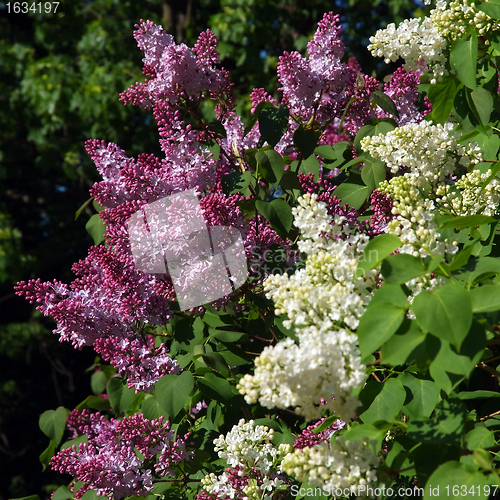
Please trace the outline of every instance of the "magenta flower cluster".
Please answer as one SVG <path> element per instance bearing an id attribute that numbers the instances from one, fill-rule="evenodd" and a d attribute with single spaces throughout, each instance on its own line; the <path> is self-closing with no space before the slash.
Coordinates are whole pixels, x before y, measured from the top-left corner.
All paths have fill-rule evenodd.
<path id="1" fill-rule="evenodd" d="M 150 335 L 144 339 L 140 338 L 135 339 L 110 337 L 105 339 L 97 339 L 94 345 L 95 349 L 102 357 L 106 361 L 113 365 L 117 369 L 119 373 L 126 376 L 129 388 L 134 388 L 136 392 L 148 392 L 163 375 L 180 373 L 181 369 L 174 359 L 169 357 L 163 343 L 157 350 L 154 345 L 154 340 Z"/>
<path id="2" fill-rule="evenodd" d="M 119 499 L 132 495 L 143 496 L 152 489 L 154 477 L 173 477 L 175 466 L 182 461 L 189 460 L 193 453 L 185 450 L 187 435 L 182 438 L 176 438 L 167 421 L 163 422 L 163 416 L 156 420 L 149 420 L 141 414 L 135 414 L 122 420 L 108 419 L 99 414 L 90 414 L 86 411 L 73 410 L 68 417 L 67 424 L 73 438 L 86 435 L 87 441 L 62 450 L 53 457 L 50 463 L 53 469 L 73 475 L 77 481 L 81 481 L 83 485 L 78 489 L 73 485 L 75 498 L 80 499 L 87 490 L 95 490 L 99 496 L 112 495 L 112 498 Z"/>

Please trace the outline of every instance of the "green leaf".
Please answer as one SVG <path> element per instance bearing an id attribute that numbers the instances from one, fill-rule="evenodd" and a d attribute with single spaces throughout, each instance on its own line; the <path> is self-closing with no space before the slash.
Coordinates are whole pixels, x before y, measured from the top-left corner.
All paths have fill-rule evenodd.
<path id="1" fill-rule="evenodd" d="M 223 358 L 227 365 L 232 367 L 237 366 L 241 366 L 252 362 L 253 357 L 245 353 L 245 351 L 238 347 L 234 345 L 228 344 L 225 345 L 221 343 L 217 347 L 218 351 Z"/>
<path id="2" fill-rule="evenodd" d="M 476 78 L 478 54 L 478 45 L 476 33 L 474 31 L 469 39 L 460 38 L 455 41 L 451 47 L 450 52 L 450 64 L 458 79 L 465 85 L 471 89 L 476 89 Z"/>
<path id="3" fill-rule="evenodd" d="M 221 371 L 228 371 L 228 366 L 224 358 L 220 353 L 216 352 L 204 352 L 201 356 L 206 365 L 216 370 Z M 196 359 L 196 356 L 193 357 Z"/>
<path id="4" fill-rule="evenodd" d="M 259 129 L 261 136 L 261 140 L 268 143 L 274 148 L 284 134 L 288 130 L 289 112 L 287 105 L 283 105 L 278 108 L 272 107 L 267 107 L 261 111 L 258 119 L 259 125 Z"/>
<path id="5" fill-rule="evenodd" d="M 298 178 L 297 173 L 289 170 L 284 172 L 280 182 L 282 189 L 286 192 L 292 194 L 296 199 L 300 194 L 301 187 Z"/>
<path id="6" fill-rule="evenodd" d="M 364 161 L 365 165 L 361 169 L 361 177 L 363 181 L 372 191 L 378 188 L 379 184 L 385 180 L 386 174 L 385 163 L 380 160 L 371 158 L 372 157 L 367 156 Z"/>
<path id="7" fill-rule="evenodd" d="M 335 150 L 332 146 L 328 145 L 320 145 L 315 148 L 314 153 L 323 158 L 327 160 L 333 161 L 338 159 L 338 157 Z"/>
<path id="8" fill-rule="evenodd" d="M 273 200 L 270 202 L 266 202 L 259 200 L 257 200 L 255 205 L 257 210 L 269 221 L 278 234 L 284 238 L 286 238 L 292 226 L 293 221 L 293 217 L 290 206 L 282 199 L 278 198 Z"/>
<path id="9" fill-rule="evenodd" d="M 56 445 L 51 439 L 48 446 L 39 456 L 39 459 L 43 467 L 44 472 L 46 468 L 52 458 L 55 454 Z"/>
<path id="10" fill-rule="evenodd" d="M 107 382 L 107 378 L 104 372 L 102 371 L 97 371 L 92 374 L 91 379 L 91 388 L 93 392 L 95 395 L 99 395 L 103 393 L 106 387 Z"/>
<path id="11" fill-rule="evenodd" d="M 360 271 L 364 273 L 375 267 L 398 248 L 402 245 L 402 243 L 397 236 L 385 233 L 379 235 L 368 242 L 360 258 L 356 274 Z"/>
<path id="12" fill-rule="evenodd" d="M 467 433 L 465 438 L 466 442 L 467 449 L 472 451 L 477 448 L 481 448 L 485 449 L 496 446 L 497 442 L 496 441 L 494 432 L 490 431 L 485 426 L 479 426 Z"/>
<path id="13" fill-rule="evenodd" d="M 455 348 L 448 342 L 442 339 L 440 341 L 440 348 L 431 365 L 431 375 L 434 376 L 436 366 L 449 373 L 469 377 L 476 364 L 480 361 L 486 346 L 486 338 L 484 328 L 477 322 L 473 322 L 471 327 L 466 337 L 459 350 Z M 442 388 L 447 392 L 447 388 Z"/>
<path id="14" fill-rule="evenodd" d="M 299 150 L 303 158 L 305 159 L 312 155 L 316 147 L 317 142 L 322 132 L 306 128 L 302 125 L 300 125 L 295 131 L 293 136 L 294 144 Z"/>
<path id="15" fill-rule="evenodd" d="M 365 387 L 361 392 L 359 397 L 363 405 L 360 410 L 360 419 L 367 424 L 371 424 L 380 421 L 392 422 L 400 411 L 405 401 L 406 395 L 405 389 L 399 380 L 394 378 L 389 378 L 384 383 L 372 382 L 368 382 Z"/>
<path id="16" fill-rule="evenodd" d="M 381 271 L 386 283 L 399 285 L 407 282 L 417 277 L 427 274 L 427 268 L 420 258 L 407 254 L 396 254 L 385 259 L 382 264 Z"/>
<path id="17" fill-rule="evenodd" d="M 463 402 L 454 398 L 441 400 L 436 409 L 432 419 L 426 418 L 416 418 L 409 421 L 407 436 L 417 443 L 436 443 L 457 445 L 461 442 L 465 427 L 467 409 Z"/>
<path id="18" fill-rule="evenodd" d="M 83 210 L 92 202 L 93 198 L 92 197 L 82 204 L 82 205 L 75 213 L 75 221 L 77 220 Z"/>
<path id="19" fill-rule="evenodd" d="M 232 395 L 231 387 L 228 381 L 220 376 L 210 372 L 205 374 L 203 378 L 198 380 L 198 383 L 203 393 L 207 395 L 211 398 L 226 404 L 231 399 Z"/>
<path id="20" fill-rule="evenodd" d="M 384 283 L 380 288 L 376 290 L 370 302 L 370 306 L 371 306 L 377 303 L 389 303 L 401 308 L 406 309 L 409 307 L 408 298 L 401 285 L 393 285 Z"/>
<path id="21" fill-rule="evenodd" d="M 374 448 L 375 453 L 378 453 L 382 445 L 383 440 L 387 434 L 387 430 L 384 426 L 378 427 L 365 423 L 360 425 L 356 422 L 350 425 L 347 430 L 343 434 L 345 441 L 356 441 L 368 439 L 370 441 L 376 441 Z"/>
<path id="22" fill-rule="evenodd" d="M 163 407 L 155 396 L 150 395 L 145 398 L 141 405 L 141 410 L 145 417 L 149 419 L 149 420 L 153 420 L 157 419 L 161 416 L 168 417 L 166 418 L 171 418 L 169 414 L 165 411 Z"/>
<path id="23" fill-rule="evenodd" d="M 98 245 L 104 241 L 104 235 L 106 230 L 103 219 L 100 218 L 99 214 L 93 214 L 85 226 L 86 230 L 94 240 L 94 245 Z"/>
<path id="24" fill-rule="evenodd" d="M 250 184 L 255 184 L 255 180 L 252 175 L 252 172 L 248 171 L 243 173 L 237 172 L 233 172 L 223 177 L 221 182 L 224 193 L 228 195 L 241 192 L 245 192 Z"/>
<path id="25" fill-rule="evenodd" d="M 427 330 L 432 333 L 437 337 L 447 341 L 459 349 L 467 335 L 472 322 L 472 304 L 469 294 L 464 289 L 457 285 L 453 284 L 448 284 L 432 292 L 424 291 L 420 292 L 415 298 L 412 305 L 417 321 Z"/>
<path id="26" fill-rule="evenodd" d="M 402 410 L 409 418 L 429 417 L 438 403 L 440 396 L 440 388 L 432 381 L 419 379 L 409 373 L 404 373 L 397 378 L 408 391 L 407 398 Z"/>
<path id="27" fill-rule="evenodd" d="M 381 354 L 382 364 L 386 365 L 397 366 L 414 362 L 416 357 L 424 350 L 425 344 L 426 336 L 419 327 L 416 321 L 405 319 L 399 330 L 381 347 Z"/>
<path id="28" fill-rule="evenodd" d="M 265 173 L 264 178 L 270 183 L 276 186 L 280 181 L 285 170 L 285 164 L 280 154 L 273 149 L 269 149 L 257 152 L 255 157 L 259 165 L 264 168 Z"/>
<path id="29" fill-rule="evenodd" d="M 481 215 L 470 215 L 455 218 L 447 220 L 438 226 L 439 228 L 443 228 L 463 229 L 467 228 L 471 226 L 477 226 L 485 224 L 493 223 L 497 221 L 495 218 L 489 216 Z"/>
<path id="30" fill-rule="evenodd" d="M 362 358 L 365 358 L 376 350 L 395 334 L 402 323 L 405 316 L 405 310 L 389 303 L 378 303 L 369 306 L 361 318 L 359 324 L 357 331 Z"/>
<path id="31" fill-rule="evenodd" d="M 52 500 L 69 500 L 73 498 L 73 494 L 66 486 L 62 485 L 52 494 L 51 499 Z"/>
<path id="32" fill-rule="evenodd" d="M 390 131 L 394 130 L 398 126 L 394 120 L 386 118 L 379 120 L 375 119 L 368 120 L 364 126 L 360 128 L 355 137 L 354 141 L 354 145 L 358 153 L 361 152 L 361 148 L 360 143 L 362 138 L 369 136 L 378 135 L 382 134 L 383 135 Z"/>
<path id="33" fill-rule="evenodd" d="M 253 128 L 257 122 L 260 114 L 263 109 L 273 107 L 273 104 L 267 101 L 263 101 L 258 104 L 258 105 L 254 112 L 251 116 L 250 120 L 248 124 L 245 128 L 243 137 L 247 137 L 246 136 Z"/>
<path id="34" fill-rule="evenodd" d="M 209 328 L 209 332 L 210 336 L 219 340 L 223 342 L 235 342 L 241 340 L 243 337 L 247 337 L 247 334 L 245 332 L 241 332 L 225 330 L 221 330 L 214 328 Z"/>
<path id="35" fill-rule="evenodd" d="M 93 395 L 90 395 L 75 408 L 80 411 L 84 409 L 95 409 L 101 411 L 106 411 L 111 408 L 110 403 L 107 399 Z"/>
<path id="36" fill-rule="evenodd" d="M 307 158 L 302 160 L 300 163 L 299 173 L 307 174 L 312 173 L 315 182 L 318 182 L 319 176 L 319 169 L 320 165 L 318 159 L 313 155 L 311 155 Z"/>
<path id="37" fill-rule="evenodd" d="M 471 92 L 471 97 L 475 107 L 476 111 L 481 123 L 484 125 L 488 124 L 491 114 L 493 110 L 493 97 L 491 93 L 487 90 L 481 87 L 479 87 Z"/>
<path id="38" fill-rule="evenodd" d="M 79 448 L 79 444 L 88 442 L 88 436 L 86 435 L 80 435 L 82 436 L 77 436 L 76 438 L 66 441 L 62 444 L 60 449 L 62 450 L 68 448 L 70 448 L 75 445 L 77 450 Z"/>
<path id="39" fill-rule="evenodd" d="M 436 83 L 429 86 L 428 93 L 428 97 L 432 105 L 432 121 L 437 124 L 443 124 L 450 119 L 450 115 L 454 105 L 454 101 L 457 94 L 462 85 L 452 74 L 450 76 L 443 78 L 442 81 Z"/>
<path id="40" fill-rule="evenodd" d="M 97 492 L 94 490 L 87 490 L 81 498 L 81 500 L 100 500 L 98 496 L 97 497 Z"/>
<path id="41" fill-rule="evenodd" d="M 393 100 L 388 96 L 380 90 L 377 90 L 373 92 L 372 91 L 371 96 L 377 105 L 383 110 L 398 118 L 399 116 L 396 106 Z"/>
<path id="42" fill-rule="evenodd" d="M 369 187 L 351 183 L 345 182 L 340 185 L 336 187 L 333 193 L 335 196 L 341 200 L 342 205 L 346 205 L 357 210 L 363 205 L 368 198 L 371 192 Z"/>
<path id="43" fill-rule="evenodd" d="M 500 398 L 500 393 L 491 391 L 483 390 L 478 390 L 476 391 L 463 391 L 457 394 L 457 397 L 463 400 L 469 400 L 485 398 L 489 399 L 492 398 Z"/>
<path id="44" fill-rule="evenodd" d="M 174 418 L 182 409 L 190 397 L 190 395 L 194 387 L 194 377 L 190 371 L 185 371 L 178 375 L 164 375 L 156 384 L 155 393 L 161 407 L 166 411 L 170 418 Z"/>
<path id="45" fill-rule="evenodd" d="M 489 312 L 495 312 L 500 310 L 500 286 L 496 285 L 483 285 L 470 290 L 470 296 L 472 303 L 472 309 L 474 313 Z"/>
<path id="46" fill-rule="evenodd" d="M 325 419 L 320 425 L 314 428 L 312 432 L 315 434 L 317 434 L 327 429 L 331 426 L 333 425 L 333 424 L 339 417 L 335 415 L 331 415 Z"/>
<path id="47" fill-rule="evenodd" d="M 115 411 L 117 413 L 126 412 L 130 407 L 136 396 L 134 389 L 129 389 L 123 382 L 121 378 L 113 377 L 108 381 L 107 388 L 107 392 L 111 406 Z"/>
<path id="48" fill-rule="evenodd" d="M 450 461 L 440 465 L 432 474 L 429 478 L 425 487 L 424 498 L 434 497 L 439 499 L 443 498 L 458 498 L 458 496 L 453 494 L 454 490 L 460 492 L 464 491 L 468 493 L 471 488 L 475 493 L 473 499 L 487 499 L 490 495 L 485 493 L 485 488 L 488 484 L 486 477 L 480 472 L 471 467 L 456 461 Z M 471 496 L 466 495 L 461 498 L 470 498 Z"/>
<path id="49" fill-rule="evenodd" d="M 56 446 L 60 443 L 63 434 L 66 427 L 66 421 L 69 414 L 69 410 L 61 406 L 54 410 L 48 410 L 41 414 L 39 420 L 39 427 L 46 436 L 54 442 Z"/>
<path id="50" fill-rule="evenodd" d="M 488 0 L 488 3 L 482 2 L 475 6 L 480 10 L 484 12 L 490 17 L 494 19 L 500 19 L 500 0 Z"/>

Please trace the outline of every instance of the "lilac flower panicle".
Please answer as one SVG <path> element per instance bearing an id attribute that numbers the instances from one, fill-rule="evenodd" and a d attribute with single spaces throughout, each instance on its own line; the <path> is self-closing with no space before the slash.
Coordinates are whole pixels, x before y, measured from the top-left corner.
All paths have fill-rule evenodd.
<path id="1" fill-rule="evenodd" d="M 104 339 L 99 339 L 95 342 L 94 346 L 97 352 L 107 361 L 117 368 L 120 374 L 125 374 L 127 378 L 129 388 L 134 388 L 136 392 L 148 392 L 161 377 L 167 374 L 176 374 L 180 373 L 181 369 L 174 359 L 168 356 L 165 346 L 162 344 L 160 348 L 155 349 L 154 344 L 154 339 L 147 337 L 145 341 L 138 339 L 131 340 L 127 338 L 119 338 L 111 337 Z"/>
<path id="2" fill-rule="evenodd" d="M 95 490 L 98 496 L 112 495 L 112 498 L 119 499 L 132 495 L 143 496 L 152 489 L 155 476 L 172 477 L 176 466 L 181 462 L 191 459 L 193 452 L 185 451 L 186 435 L 183 439 L 175 437 L 169 426 L 169 422 L 164 422 L 162 417 L 156 420 L 149 420 L 139 413 L 120 420 L 113 419 L 107 420 L 102 415 L 96 414 L 91 415 L 86 411 L 73 410 L 68 417 L 68 426 L 73 433 L 73 437 L 86 434 L 89 441 L 62 450 L 53 457 L 50 462 L 52 469 L 73 475 L 77 480 L 83 482 L 83 487 L 73 493 L 78 500 L 89 490 Z"/>

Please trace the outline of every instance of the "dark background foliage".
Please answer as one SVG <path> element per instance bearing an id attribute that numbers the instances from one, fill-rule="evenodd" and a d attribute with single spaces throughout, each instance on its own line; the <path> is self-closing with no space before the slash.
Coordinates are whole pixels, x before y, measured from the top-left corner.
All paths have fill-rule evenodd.
<path id="1" fill-rule="evenodd" d="M 39 413 L 62 405 L 72 409 L 88 395 L 90 374 L 84 371 L 93 364 L 94 354 L 89 348 L 78 353 L 69 345 L 59 343 L 51 331 L 56 325 L 39 314 L 26 301 L 15 296 L 12 287 L 17 281 L 31 279 L 72 281 L 71 264 L 84 256 L 93 241 L 85 230 L 85 224 L 93 212 L 90 204 L 75 222 L 75 212 L 88 198 L 88 190 L 98 177 L 83 148 L 84 140 L 95 138 L 116 142 L 132 157 L 143 152 L 158 153 L 157 131 L 149 114 L 136 108 L 123 106 L 118 100 L 119 93 L 141 77 L 141 55 L 132 36 L 133 26 L 141 19 L 151 19 L 175 35 L 177 42 L 194 43 L 200 31 L 211 28 L 219 39 L 222 64 L 231 72 L 241 103 L 239 110 L 246 117 L 249 112 L 248 95 L 254 87 L 263 87 L 274 93 L 277 87 L 276 67 L 283 50 L 304 50 L 324 12 L 332 10 L 341 15 L 348 56 L 355 55 L 366 73 L 373 73 L 381 62 L 372 58 L 366 49 L 368 37 L 389 22 L 398 22 L 414 13 L 419 5 L 409 0 L 372 1 L 368 0 L 156 0 L 144 1 L 97 0 L 84 2 L 61 1 L 55 14 L 8 14 L 6 2 L 0 3 L 0 367 L 0 500 L 38 493 L 44 499 L 63 478 L 49 471 L 43 472 L 38 458 L 48 441 L 38 428 Z"/>

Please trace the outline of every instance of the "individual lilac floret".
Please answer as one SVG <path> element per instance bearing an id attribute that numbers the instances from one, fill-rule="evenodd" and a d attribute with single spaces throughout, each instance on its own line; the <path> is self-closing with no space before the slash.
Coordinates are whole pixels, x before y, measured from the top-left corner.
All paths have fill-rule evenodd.
<path id="1" fill-rule="evenodd" d="M 135 414 L 120 421 L 115 419 L 106 420 L 102 415 L 97 414 L 91 415 L 86 411 L 73 410 L 68 417 L 68 426 L 74 437 L 87 435 L 88 441 L 62 450 L 51 459 L 50 464 L 53 470 L 72 475 L 84 484 L 77 490 L 72 486 L 76 500 L 81 498 L 87 490 L 95 490 L 98 496 L 111 495 L 115 500 L 133 495 L 138 496 L 145 496 L 152 488 L 155 477 L 173 477 L 175 468 L 180 462 L 188 460 L 192 457 L 192 452 L 185 451 L 187 435 L 182 438 L 175 438 L 174 432 L 170 430 L 169 422 L 164 422 L 163 416 L 156 420 L 149 420 L 141 414 Z"/>
<path id="2" fill-rule="evenodd" d="M 148 392 L 161 377 L 167 374 L 176 374 L 180 373 L 181 369 L 173 359 L 168 356 L 165 346 L 163 345 L 156 350 L 154 346 L 154 339 L 148 336 L 144 342 L 142 339 L 131 340 L 127 338 L 120 338 L 110 337 L 105 339 L 99 339 L 95 342 L 94 346 L 96 350 L 105 360 L 109 362 L 117 369 L 120 374 L 125 374 L 127 378 L 129 388 L 134 388 L 136 392 Z"/>

